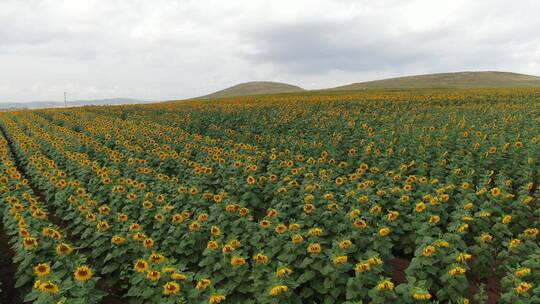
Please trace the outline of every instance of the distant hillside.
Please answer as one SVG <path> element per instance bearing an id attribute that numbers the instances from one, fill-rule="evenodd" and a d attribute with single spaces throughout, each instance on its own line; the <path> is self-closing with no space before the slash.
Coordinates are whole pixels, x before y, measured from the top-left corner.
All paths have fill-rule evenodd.
<path id="1" fill-rule="evenodd" d="M 298 92 L 301 92 L 305 90 L 297 86 L 289 84 L 277 82 L 263 81 L 258 81 L 254 82 L 249 82 L 243 83 L 224 89 L 202 97 L 200 98 L 218 98 L 223 97 L 242 96 L 246 95 L 269 94 Z"/>
<path id="2" fill-rule="evenodd" d="M 327 89 L 325 90 L 351 90 L 374 89 L 383 89 L 430 88 L 469 88 L 492 87 L 540 87 L 540 77 L 529 75 L 507 72 L 483 71 L 481 72 L 467 72 L 445 73 L 399 77 L 351 84 Z"/>
<path id="3" fill-rule="evenodd" d="M 108 99 L 82 100 L 67 101 L 67 107 L 72 107 L 92 105 L 117 105 L 134 104 L 149 103 L 148 101 L 144 101 L 140 100 L 124 98 L 112 98 Z M 0 109 L 29 109 L 50 108 L 65 107 L 64 102 L 54 101 L 37 101 L 33 102 L 25 102 L 17 103 L 13 102 L 9 103 L 0 103 Z"/>

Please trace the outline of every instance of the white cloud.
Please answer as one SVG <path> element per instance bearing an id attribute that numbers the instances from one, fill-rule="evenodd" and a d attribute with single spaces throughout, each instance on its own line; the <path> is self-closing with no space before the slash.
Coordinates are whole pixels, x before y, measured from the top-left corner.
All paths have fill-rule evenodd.
<path id="1" fill-rule="evenodd" d="M 319 88 L 382 77 L 420 73 L 468 70 L 502 70 L 540 74 L 540 32 L 540 22 L 536 16 L 540 3 L 530 0 L 515 2 L 509 7 L 507 1 L 447 1 L 425 0 L 409 1 L 387 0 L 376 1 L 328 0 L 269 1 L 165 0 L 0 0 L 0 101 L 59 100 L 66 89 L 71 99 L 118 97 L 129 97 L 157 100 L 192 97 L 248 80 L 272 80 L 289 82 L 309 88 Z"/>

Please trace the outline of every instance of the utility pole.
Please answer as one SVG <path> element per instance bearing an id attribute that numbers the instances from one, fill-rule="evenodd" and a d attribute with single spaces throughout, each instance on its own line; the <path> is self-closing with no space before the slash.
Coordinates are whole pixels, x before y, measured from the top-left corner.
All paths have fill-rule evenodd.
<path id="1" fill-rule="evenodd" d="M 64 92 L 64 102 L 66 108 L 67 106 L 67 92 Z"/>

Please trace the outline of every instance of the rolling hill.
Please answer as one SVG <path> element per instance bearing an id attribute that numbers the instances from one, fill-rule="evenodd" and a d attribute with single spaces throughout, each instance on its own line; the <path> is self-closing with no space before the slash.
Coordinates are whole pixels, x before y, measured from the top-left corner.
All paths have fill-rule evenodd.
<path id="1" fill-rule="evenodd" d="M 255 81 L 253 82 L 248 82 L 239 84 L 216 92 L 200 97 L 205 99 L 212 98 L 216 98 L 248 95 L 267 94 L 301 92 L 305 90 L 297 86 L 289 84 L 277 82 L 263 81 Z"/>
<path id="2" fill-rule="evenodd" d="M 420 88 L 454 88 L 507 87 L 540 87 L 540 77 L 529 75 L 508 72 L 488 71 L 482 71 L 480 72 L 467 72 L 445 73 L 432 74 L 409 76 L 362 82 L 326 89 L 331 91 L 344 90 L 383 89 L 397 89 Z"/>

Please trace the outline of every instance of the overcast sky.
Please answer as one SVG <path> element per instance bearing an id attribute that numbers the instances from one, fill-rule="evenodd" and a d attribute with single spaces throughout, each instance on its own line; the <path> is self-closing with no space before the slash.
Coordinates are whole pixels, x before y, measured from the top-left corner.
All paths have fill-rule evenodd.
<path id="1" fill-rule="evenodd" d="M 242 82 L 256 80 L 282 81 L 308 88 L 321 88 L 386 77 L 412 74 L 469 70 L 502 70 L 540 75 L 540 1 L 458 0 L 443 1 L 431 0 L 408 1 L 404 0 L 311 0 L 233 1 L 181 0 L 0 0 L 0 102 L 47 100 L 61 100 L 66 90 L 70 99 L 87 99 L 117 97 L 129 97 L 150 100 L 165 100 L 198 96 Z"/>

